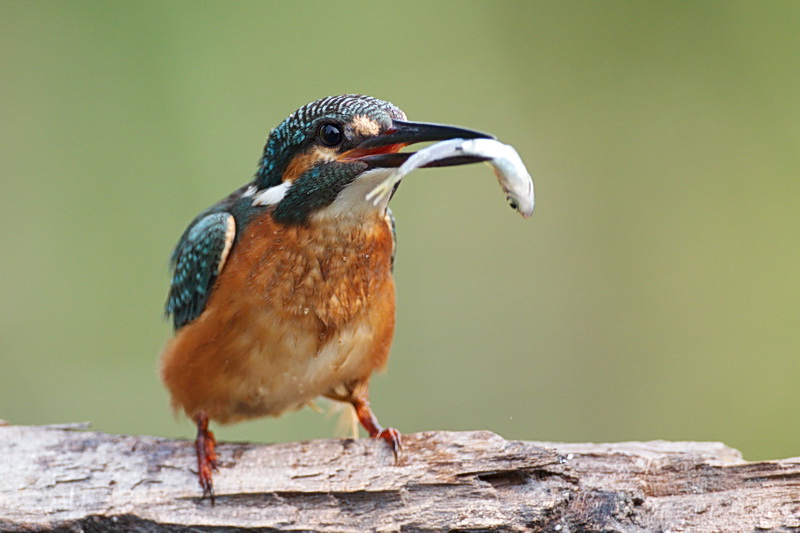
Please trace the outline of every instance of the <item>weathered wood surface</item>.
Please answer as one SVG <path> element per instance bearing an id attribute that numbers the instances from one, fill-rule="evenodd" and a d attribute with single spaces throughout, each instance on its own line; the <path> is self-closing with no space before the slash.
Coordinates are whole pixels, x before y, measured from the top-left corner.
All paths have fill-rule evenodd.
<path id="1" fill-rule="evenodd" d="M 681 532 L 787 531 L 800 529 L 800 459 L 745 463 L 738 452 L 719 443 L 657 442 L 606 444 L 568 444 L 507 441 L 490 432 L 438 432 L 404 435 L 405 452 L 397 466 L 384 442 L 344 439 L 268 445 L 223 443 L 219 447 L 222 465 L 216 476 L 217 505 L 201 500 L 194 472 L 193 446 L 189 442 L 146 437 L 112 435 L 54 427 L 0 426 L 0 530 L 15 531 L 235 531 L 242 527 L 266 531 L 419 531 L 442 530 L 481 531 L 640 532 Z"/>

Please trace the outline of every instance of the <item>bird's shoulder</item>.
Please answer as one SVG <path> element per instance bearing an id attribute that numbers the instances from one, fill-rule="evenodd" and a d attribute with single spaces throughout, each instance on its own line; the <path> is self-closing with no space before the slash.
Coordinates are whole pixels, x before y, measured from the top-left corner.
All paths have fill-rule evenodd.
<path id="1" fill-rule="evenodd" d="M 191 221 L 179 239 L 172 253 L 170 262 L 172 277 L 165 309 L 167 315 L 172 316 L 174 328 L 178 329 L 199 316 L 205 308 L 216 278 L 222 270 L 230 253 L 238 240 L 244 227 L 257 208 L 253 207 L 247 193 L 249 186 L 243 186 L 216 204 L 203 211 Z"/>

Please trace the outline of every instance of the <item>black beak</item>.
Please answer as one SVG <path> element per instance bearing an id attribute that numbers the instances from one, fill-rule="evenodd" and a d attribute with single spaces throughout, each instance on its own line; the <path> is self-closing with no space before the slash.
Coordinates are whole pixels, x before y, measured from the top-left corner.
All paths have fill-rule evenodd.
<path id="1" fill-rule="evenodd" d="M 351 151 L 353 157 L 369 164 L 371 168 L 380 167 L 399 167 L 411 156 L 410 152 L 399 153 L 398 150 L 405 146 L 416 143 L 454 139 L 474 139 L 479 138 L 494 139 L 494 136 L 477 131 L 448 125 L 394 120 L 393 127 L 382 134 L 366 139 L 355 149 Z M 455 156 L 436 161 L 423 167 L 436 167 L 466 164 L 486 161 L 486 158 L 471 156 Z"/>
<path id="2" fill-rule="evenodd" d="M 358 147 L 368 149 L 400 144 L 405 145 L 422 142 L 437 141 L 459 138 L 466 139 L 483 138 L 494 139 L 493 135 L 458 127 L 438 124 L 393 120 L 393 127 L 383 134 L 372 137 L 361 143 Z"/>

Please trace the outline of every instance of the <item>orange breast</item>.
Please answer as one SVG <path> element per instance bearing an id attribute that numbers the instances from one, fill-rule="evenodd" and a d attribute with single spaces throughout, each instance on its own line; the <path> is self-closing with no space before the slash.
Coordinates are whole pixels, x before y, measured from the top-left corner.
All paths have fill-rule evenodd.
<path id="1" fill-rule="evenodd" d="M 376 213 L 364 219 L 288 227 L 275 224 L 267 214 L 252 222 L 232 251 L 216 283 L 205 311 L 194 321 L 180 329 L 161 355 L 161 376 L 171 394 L 173 406 L 191 416 L 204 409 L 211 419 L 224 423 L 257 416 L 276 415 L 288 409 L 296 408 L 342 384 L 367 381 L 372 372 L 386 364 L 394 328 L 395 290 L 391 273 L 392 235 L 383 217 Z"/>

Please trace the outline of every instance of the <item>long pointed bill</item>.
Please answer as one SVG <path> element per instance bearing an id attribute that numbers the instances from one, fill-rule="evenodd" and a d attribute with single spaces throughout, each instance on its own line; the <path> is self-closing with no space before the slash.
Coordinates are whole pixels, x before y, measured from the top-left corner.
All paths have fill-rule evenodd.
<path id="1" fill-rule="evenodd" d="M 491 135 L 477 131 L 453 126 L 437 124 L 394 120 L 392 128 L 383 134 L 367 139 L 356 148 L 344 154 L 346 159 L 357 160 L 368 163 L 371 168 L 395 168 L 400 166 L 414 153 L 398 153 L 404 147 L 415 143 L 456 139 L 495 139 Z M 423 166 L 448 166 L 466 164 L 486 161 L 487 157 L 457 156 L 439 160 Z"/>
<path id="2" fill-rule="evenodd" d="M 402 144 L 406 145 L 421 142 L 448 140 L 456 138 L 468 139 L 477 138 L 486 138 L 493 139 L 493 136 L 482 132 L 448 125 L 429 123 L 393 120 L 393 128 L 382 135 L 375 136 L 361 143 L 360 148 L 367 148 L 378 147 L 395 144 Z"/>

